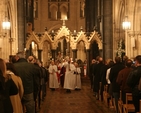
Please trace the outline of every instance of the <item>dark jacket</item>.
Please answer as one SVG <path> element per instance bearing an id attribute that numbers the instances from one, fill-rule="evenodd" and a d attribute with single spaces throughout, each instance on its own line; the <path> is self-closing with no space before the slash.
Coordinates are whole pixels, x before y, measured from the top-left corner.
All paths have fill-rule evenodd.
<path id="1" fill-rule="evenodd" d="M 12 80 L 10 75 L 9 74 L 7 80 L 4 81 L 7 81 L 3 84 L 1 80 L 0 81 L 0 113 L 13 113 L 13 109 L 10 98 L 11 95 L 16 95 L 18 93 L 18 89 L 13 80 Z"/>
<path id="2" fill-rule="evenodd" d="M 138 87 L 136 86 L 138 86 L 141 75 L 141 66 L 137 66 L 139 67 L 134 68 L 129 75 L 127 79 L 127 85 L 133 89 Z"/>
<path id="3" fill-rule="evenodd" d="M 122 91 L 123 92 L 128 92 L 126 93 L 131 92 L 131 88 L 127 85 L 127 79 L 130 73 L 133 69 L 128 67 L 127 67 L 123 69 L 118 73 L 118 76 L 116 82 L 119 84 Z"/>
<path id="4" fill-rule="evenodd" d="M 120 92 L 120 87 L 116 82 L 117 77 L 120 70 L 121 71 L 125 66 L 121 63 L 117 63 L 111 68 L 109 78 L 112 85 L 112 92 Z"/>
<path id="5" fill-rule="evenodd" d="M 98 92 L 99 88 L 99 84 L 101 81 L 101 73 L 100 75 L 101 71 L 101 69 L 104 65 L 103 62 L 101 62 L 97 64 L 94 71 L 94 91 L 97 92 Z"/>
<path id="6" fill-rule="evenodd" d="M 19 62 L 14 63 L 15 68 L 19 76 L 21 77 L 24 89 L 24 94 L 28 94 L 36 92 L 38 92 L 39 88 L 39 73 L 35 65 L 31 63 L 28 63 L 26 59 L 22 58 L 17 61 Z"/>

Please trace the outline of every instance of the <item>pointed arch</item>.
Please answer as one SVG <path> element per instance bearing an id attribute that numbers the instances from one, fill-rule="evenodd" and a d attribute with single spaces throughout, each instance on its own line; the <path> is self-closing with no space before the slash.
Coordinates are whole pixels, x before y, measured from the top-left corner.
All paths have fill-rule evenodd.
<path id="1" fill-rule="evenodd" d="M 49 9 L 50 9 L 51 15 L 51 19 L 53 20 L 57 20 L 57 16 L 58 8 L 56 4 L 52 4 Z"/>
<path id="2" fill-rule="evenodd" d="M 61 17 L 62 20 L 67 20 L 68 18 L 67 14 L 68 12 L 68 6 L 64 4 L 63 3 L 60 7 Z"/>
<path id="3" fill-rule="evenodd" d="M 39 49 L 39 46 L 40 42 L 34 34 L 33 33 L 27 41 L 26 44 L 26 49 L 29 50 L 30 45 L 32 42 L 33 40 L 37 45 Z"/>

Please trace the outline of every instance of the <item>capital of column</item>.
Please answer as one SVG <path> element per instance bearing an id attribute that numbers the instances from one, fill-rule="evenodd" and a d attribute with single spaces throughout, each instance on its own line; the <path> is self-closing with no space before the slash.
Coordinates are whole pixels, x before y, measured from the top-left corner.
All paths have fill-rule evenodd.
<path id="1" fill-rule="evenodd" d="M 55 52 L 57 50 L 55 49 L 51 49 L 52 52 Z"/>
<path id="2" fill-rule="evenodd" d="M 43 50 L 42 49 L 38 49 L 38 52 L 42 52 Z"/>
<path id="3" fill-rule="evenodd" d="M 86 49 L 87 52 L 90 52 L 90 49 Z"/>
<path id="4" fill-rule="evenodd" d="M 76 49 L 72 49 L 73 52 L 76 52 L 78 50 Z"/>

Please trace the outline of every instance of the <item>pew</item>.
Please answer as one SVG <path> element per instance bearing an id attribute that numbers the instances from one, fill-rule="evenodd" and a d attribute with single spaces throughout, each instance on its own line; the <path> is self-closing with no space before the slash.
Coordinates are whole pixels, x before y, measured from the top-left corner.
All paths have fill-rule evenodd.
<path id="1" fill-rule="evenodd" d="M 131 103 L 132 101 L 132 93 L 126 93 L 126 104 L 123 104 L 123 113 L 134 112 L 135 112 L 135 108 L 133 104 Z"/>

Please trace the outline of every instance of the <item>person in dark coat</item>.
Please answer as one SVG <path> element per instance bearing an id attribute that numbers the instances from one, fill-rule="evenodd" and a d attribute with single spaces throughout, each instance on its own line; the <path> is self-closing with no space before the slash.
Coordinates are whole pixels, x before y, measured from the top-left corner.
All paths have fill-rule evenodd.
<path id="1" fill-rule="evenodd" d="M 49 74 L 48 70 L 44 67 L 43 66 L 42 62 L 41 62 L 42 76 L 42 101 L 43 101 L 46 95 L 46 88 L 49 76 Z"/>
<path id="2" fill-rule="evenodd" d="M 122 98 L 124 105 L 126 102 L 126 93 L 131 93 L 131 88 L 127 85 L 127 81 L 126 83 L 128 77 L 130 73 L 133 69 L 132 67 L 131 67 L 133 62 L 131 61 L 133 60 L 128 59 L 128 61 L 127 59 L 125 63 L 126 67 L 119 72 L 118 75 L 116 82 L 120 85 L 120 88 L 122 92 Z"/>
<path id="3" fill-rule="evenodd" d="M 6 65 L 3 59 L 0 59 L 0 113 L 13 113 L 13 109 L 12 104 L 10 98 L 10 96 L 18 94 L 18 89 L 16 85 L 12 79 L 11 80 L 11 76 L 10 74 L 6 74 Z"/>
<path id="4" fill-rule="evenodd" d="M 100 84 L 99 86 L 101 79 L 101 73 L 100 75 L 101 71 L 101 68 L 104 66 L 102 57 L 99 57 L 99 60 L 97 61 L 99 61 L 95 68 L 94 73 L 94 92 L 96 92 L 96 98 L 99 99 L 98 95 L 99 89 Z"/>
<path id="5" fill-rule="evenodd" d="M 139 56 L 136 56 L 135 61 L 135 65 L 136 67 L 132 70 L 127 79 L 127 84 L 131 89 L 132 87 L 132 91 L 133 103 L 135 107 L 135 111 L 136 113 L 139 112 L 140 106 L 139 108 L 140 104 L 139 102 L 141 98 L 141 90 L 139 86 L 141 85 L 141 55 L 137 55 Z"/>
<path id="6" fill-rule="evenodd" d="M 39 86 L 38 90 L 34 91 L 34 95 L 35 107 L 35 112 L 36 112 L 40 109 L 41 103 L 41 93 L 42 83 L 42 79 L 43 75 L 40 61 L 34 56 L 29 56 L 28 58 L 28 62 L 34 64 L 36 72 L 37 72 L 37 75 L 39 79 Z"/>
<path id="7" fill-rule="evenodd" d="M 116 62 L 114 66 L 111 68 L 109 78 L 112 85 L 112 89 L 113 95 L 115 99 L 116 111 L 116 113 L 118 113 L 118 101 L 120 93 L 120 87 L 117 83 L 116 81 L 119 71 L 120 71 L 125 67 L 121 61 L 121 58 L 117 56 L 116 58 L 115 56 L 115 62 Z"/>
<path id="8" fill-rule="evenodd" d="M 39 90 L 39 85 L 40 87 L 39 80 L 40 80 L 39 77 L 39 73 L 35 65 L 31 63 L 28 63 L 26 59 L 25 60 L 25 56 L 24 52 L 20 52 L 16 54 L 16 61 L 18 62 L 14 63 L 14 65 L 16 70 L 19 76 L 21 77 L 24 89 L 24 93 L 22 101 L 24 105 L 26 108 L 27 113 L 35 113 L 35 98 L 37 97 L 37 93 Z"/>
<path id="9" fill-rule="evenodd" d="M 106 78 L 107 69 L 109 68 L 109 62 L 113 60 L 109 59 L 108 59 L 104 62 L 106 63 L 101 67 L 100 77 L 101 75 L 101 93 L 100 91 L 101 95 L 101 99 L 103 102 L 103 95 L 104 87 L 107 83 Z"/>
<path id="10" fill-rule="evenodd" d="M 94 59 L 93 58 L 90 66 L 90 71 L 88 72 L 90 72 L 89 76 L 91 84 L 91 89 L 93 89 L 93 85 L 94 75 L 94 69 L 96 64 L 96 60 Z"/>

